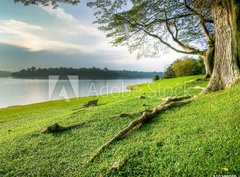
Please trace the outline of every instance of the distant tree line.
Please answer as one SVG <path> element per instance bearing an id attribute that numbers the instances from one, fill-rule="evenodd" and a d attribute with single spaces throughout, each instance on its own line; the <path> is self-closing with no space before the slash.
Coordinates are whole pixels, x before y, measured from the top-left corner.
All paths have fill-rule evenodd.
<path id="1" fill-rule="evenodd" d="M 163 79 L 164 78 L 168 78 L 181 77 L 185 76 L 198 75 L 205 74 L 205 67 L 203 61 L 204 60 L 200 58 L 197 60 L 192 58 L 184 57 L 185 58 L 178 59 L 171 64 L 164 73 Z"/>
<path id="2" fill-rule="evenodd" d="M 14 78 L 38 79 L 47 79 L 52 75 L 56 75 L 60 76 L 60 79 L 67 79 L 67 76 L 72 75 L 76 75 L 81 79 L 122 79 L 141 78 L 152 78 L 156 73 L 157 72 L 148 72 L 130 71 L 124 70 L 120 71 L 114 70 L 110 70 L 107 68 L 102 69 L 93 67 L 91 68 L 67 68 L 63 67 L 57 68 L 40 68 L 32 67 L 27 69 L 23 69 L 17 72 L 12 73 L 11 76 Z M 161 76 L 162 76 L 162 73 L 157 73 Z"/>
<path id="3" fill-rule="evenodd" d="M 12 73 L 8 71 L 0 71 L 0 77 L 10 77 Z"/>

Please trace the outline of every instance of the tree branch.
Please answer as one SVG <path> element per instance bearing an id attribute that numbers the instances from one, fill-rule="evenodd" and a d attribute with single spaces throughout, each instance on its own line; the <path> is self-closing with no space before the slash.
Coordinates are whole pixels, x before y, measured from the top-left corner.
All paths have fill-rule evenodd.
<path id="1" fill-rule="evenodd" d="M 160 36 L 153 34 L 144 29 L 143 30 L 144 32 L 150 36 L 156 38 L 162 43 L 171 49 L 179 53 L 188 54 L 193 54 L 198 55 L 202 54 L 202 52 L 197 50 L 195 51 L 191 51 L 191 52 L 180 50 L 174 47 L 168 43 L 163 40 Z"/>
<path id="2" fill-rule="evenodd" d="M 167 29 L 171 36 L 174 42 L 175 42 L 182 48 L 186 51 L 197 53 L 201 54 L 201 53 L 200 51 L 185 44 L 184 44 L 180 41 L 179 41 L 177 37 L 178 31 L 175 21 L 174 24 L 176 30 L 176 34 L 174 35 L 170 28 L 170 25 L 168 21 L 166 20 L 166 24 Z M 167 19 L 167 16 L 165 12 L 165 15 L 166 19 Z"/>
<path id="3" fill-rule="evenodd" d="M 214 42 L 213 36 L 211 35 L 205 24 L 205 22 L 210 22 L 203 17 L 205 16 L 203 16 L 198 12 L 194 9 L 189 6 L 187 2 L 187 0 L 184 0 L 184 6 L 194 15 L 198 16 L 200 19 L 200 23 L 203 30 L 209 42 Z"/>
<path id="4" fill-rule="evenodd" d="M 159 36 L 155 34 L 150 33 L 150 32 L 145 29 L 145 25 L 143 25 L 137 22 L 133 19 L 130 19 L 134 21 L 134 23 L 133 23 L 129 20 L 126 18 L 124 18 L 128 24 L 133 25 L 140 30 L 141 30 L 150 36 L 155 38 L 157 39 L 163 44 L 176 52 L 186 54 L 201 55 L 203 55 L 203 52 L 198 50 L 190 50 L 188 51 L 180 50 L 174 47 L 167 42 L 166 42 Z"/>

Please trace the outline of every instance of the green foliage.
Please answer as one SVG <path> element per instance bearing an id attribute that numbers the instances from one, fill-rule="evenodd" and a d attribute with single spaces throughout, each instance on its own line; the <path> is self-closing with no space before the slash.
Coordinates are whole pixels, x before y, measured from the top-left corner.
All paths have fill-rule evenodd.
<path id="1" fill-rule="evenodd" d="M 115 39 L 114 44 L 115 45 L 119 45 L 123 43 L 124 40 L 125 42 L 125 37 L 123 36 L 121 37 L 119 37 Z"/>
<path id="2" fill-rule="evenodd" d="M 157 75 L 154 75 L 153 80 L 153 81 L 157 81 L 161 78 Z"/>
<path id="3" fill-rule="evenodd" d="M 170 67 L 166 70 L 164 74 L 164 78 L 170 78 L 179 77 L 195 75 L 204 74 L 205 70 L 205 68 L 202 60 L 198 60 L 186 57 L 185 57 L 181 59 L 178 59 L 172 63 Z"/>
<path id="4" fill-rule="evenodd" d="M 163 79 L 164 78 L 166 79 L 171 78 L 175 78 L 176 76 L 176 75 L 171 66 L 170 65 L 164 73 Z"/>
<path id="5" fill-rule="evenodd" d="M 60 76 L 60 79 L 68 79 L 69 74 L 70 75 L 74 75 L 78 76 L 79 79 L 116 79 L 120 78 L 124 79 L 133 78 L 151 78 L 153 74 L 153 72 L 145 72 L 135 71 L 119 70 L 117 71 L 113 70 L 109 70 L 106 68 L 102 69 L 93 67 L 91 68 L 67 68 L 63 67 L 57 68 L 40 68 L 32 67 L 30 68 L 21 70 L 17 72 L 12 73 L 11 76 L 15 78 L 20 78 L 41 79 L 48 79 L 50 75 L 55 75 Z M 163 73 L 158 73 L 161 74 Z"/>
<path id="6" fill-rule="evenodd" d="M 208 47 L 208 40 L 203 32 L 201 21 L 206 19 L 206 21 L 212 20 L 211 12 L 207 8 L 202 11 L 192 11 L 185 7 L 184 1 L 168 0 L 155 1 L 149 0 L 129 0 L 131 1 L 123 0 L 103 0 L 99 1 L 92 1 L 87 4 L 96 10 L 95 16 L 98 19 L 94 22 L 100 25 L 100 29 L 107 33 L 107 36 L 112 38 L 115 45 L 127 45 L 130 51 L 138 50 L 138 57 L 156 57 L 160 55 L 160 51 L 166 50 L 170 48 L 178 52 L 192 54 L 198 54 L 205 51 Z M 214 35 L 214 25 L 210 23 L 206 23 L 205 28 L 209 33 L 209 34 Z M 192 2 L 188 1 L 190 7 L 194 8 Z M 174 48 L 177 44 L 181 48 Z M 118 40 L 119 36 L 122 40 Z M 201 46 L 197 45 L 201 42 Z M 173 41 L 170 44 L 169 41 Z M 115 42 L 117 38 L 117 43 Z"/>
<path id="7" fill-rule="evenodd" d="M 0 77 L 10 77 L 12 73 L 8 71 L 0 71 Z"/>
<path id="8" fill-rule="evenodd" d="M 107 95 L 99 97 L 99 106 L 74 112 L 73 110 L 77 109 L 90 100 L 97 99 L 92 97 L 73 99 L 69 102 L 61 101 L 55 101 L 30 105 L 0 109 L 0 176 L 160 176 L 205 176 L 212 176 L 216 174 L 239 174 L 240 164 L 239 138 L 240 134 L 239 127 L 240 123 L 239 114 L 240 100 L 239 87 L 202 96 L 196 99 L 191 103 L 183 107 L 166 111 L 137 130 L 133 131 L 124 138 L 112 145 L 105 151 L 92 163 L 86 165 L 86 162 L 102 144 L 109 140 L 124 127 L 139 116 L 120 118 L 118 114 L 137 112 L 154 107 L 162 103 L 162 97 L 179 95 L 196 94 L 201 91 L 190 89 L 196 86 L 207 86 L 207 81 L 188 82 L 196 79 L 200 76 L 192 76 L 172 79 L 165 79 L 155 82 L 131 87 L 134 91 L 128 93 Z M 57 122 L 63 126 L 67 126 L 85 122 L 85 126 L 61 133 L 45 135 L 38 134 L 43 128 Z M 110 171 L 110 167 L 117 161 L 121 165 L 116 169 Z M 144 92 L 147 99 L 138 99 Z"/>

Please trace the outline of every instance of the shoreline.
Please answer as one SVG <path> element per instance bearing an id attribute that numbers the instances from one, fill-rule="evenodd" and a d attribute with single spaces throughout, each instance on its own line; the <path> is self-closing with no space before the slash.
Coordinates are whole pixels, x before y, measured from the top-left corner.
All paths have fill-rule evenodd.
<path id="1" fill-rule="evenodd" d="M 28 106 L 26 105 L 38 104 L 55 101 L 68 101 L 74 99 L 80 99 L 90 97 L 96 97 L 108 95 L 113 94 L 119 94 L 133 91 L 130 87 L 135 85 L 146 84 L 150 83 L 151 80 L 147 78 L 144 79 L 138 79 L 120 80 L 122 79 L 116 80 L 117 79 L 111 80 L 101 80 L 104 81 L 110 81 L 108 82 L 115 81 L 136 81 L 136 83 L 131 83 L 121 84 L 118 88 L 118 90 L 117 90 L 113 88 L 117 86 L 114 83 L 109 85 L 99 87 L 97 90 L 94 86 L 94 88 L 87 88 L 87 90 L 94 90 L 94 94 L 93 92 L 83 93 L 78 92 L 78 94 L 75 94 L 76 96 L 68 98 L 67 99 L 68 95 L 66 95 L 66 97 L 61 98 L 51 99 L 46 95 L 50 93 L 43 93 L 45 94 L 34 101 L 34 99 L 30 99 L 29 101 L 25 98 L 37 98 L 38 95 L 33 96 L 35 95 L 28 94 L 28 90 L 24 90 L 23 95 L 24 96 L 25 95 L 26 97 L 22 97 L 23 101 L 14 101 L 10 96 L 9 102 L 11 104 L 5 106 L 0 107 L 0 109 L 6 109 L 15 107 Z M 81 81 L 88 81 L 92 82 L 97 81 L 102 81 L 100 80 L 78 80 Z M 5 99 L 3 96 L 3 100 L 7 100 L 7 96 Z M 81 90 L 81 86 L 80 88 L 79 86 L 78 91 Z M 7 89 L 3 89 L 3 93 Z M 14 95 L 13 91 L 10 93 Z M 21 95 L 19 99 L 17 100 L 21 100 Z M 7 101 L 4 102 L 8 103 Z"/>
<path id="2" fill-rule="evenodd" d="M 112 93 L 108 93 L 100 95 L 99 95 L 83 96 L 70 98 L 68 99 L 63 99 L 49 100 L 37 102 L 35 102 L 27 104 L 11 105 L 13 106 L 0 107 L 0 112 L 3 109 L 15 108 L 19 107 L 28 106 L 39 104 L 41 104 L 60 101 L 70 102 L 72 100 L 77 99 L 77 100 L 79 99 L 92 98 L 90 97 L 95 98 L 103 96 L 107 96 L 111 95 L 116 94 L 128 93 L 134 91 L 134 90 L 128 87 L 134 86 L 136 85 L 128 85 L 130 86 L 126 86 L 127 91 L 118 92 Z M 148 84 L 146 83 L 141 83 L 144 84 Z"/>

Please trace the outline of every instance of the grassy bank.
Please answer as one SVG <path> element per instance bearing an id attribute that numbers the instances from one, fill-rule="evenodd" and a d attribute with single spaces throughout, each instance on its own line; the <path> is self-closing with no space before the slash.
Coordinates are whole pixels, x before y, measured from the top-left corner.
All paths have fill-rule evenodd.
<path id="1" fill-rule="evenodd" d="M 178 108 L 169 110 L 158 116 L 152 121 L 144 125 L 139 129 L 130 133 L 123 139 L 115 143 L 105 151 L 92 163 L 86 163 L 102 144 L 109 140 L 122 129 L 139 116 L 121 118 L 118 114 L 138 112 L 159 105 L 165 96 L 170 96 L 192 94 L 198 94 L 201 90 L 192 89 L 196 86 L 205 86 L 208 82 L 202 81 L 188 82 L 194 80 L 200 76 L 163 80 L 147 85 L 131 86 L 132 92 L 99 96 L 99 106 L 75 111 L 88 101 L 97 98 L 93 97 L 74 99 L 68 102 L 62 101 L 56 101 L 4 109 L 0 109 L 0 176 L 120 176 L 211 176 L 215 174 L 240 174 L 240 116 L 240 86 L 224 91 L 201 96 L 188 105 Z M 56 123 L 66 126 L 85 122 L 84 126 L 60 133 L 43 135 L 38 133 L 45 127 Z M 119 163 L 119 167 L 113 170 L 109 169 L 115 162 Z M 147 99 L 139 99 L 140 95 L 145 95 Z"/>

